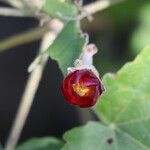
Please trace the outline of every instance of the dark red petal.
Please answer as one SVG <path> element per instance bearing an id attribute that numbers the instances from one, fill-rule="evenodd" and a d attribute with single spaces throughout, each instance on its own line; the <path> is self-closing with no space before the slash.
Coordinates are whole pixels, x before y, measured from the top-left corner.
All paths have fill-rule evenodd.
<path id="1" fill-rule="evenodd" d="M 80 107 L 89 107 L 94 105 L 97 101 L 99 96 L 103 93 L 104 89 L 103 85 L 102 85 L 100 80 L 91 70 L 87 69 L 83 69 L 81 70 L 77 70 L 71 73 L 65 78 L 61 87 L 61 88 L 63 95 L 67 102 L 68 102 L 71 104 L 76 105 Z M 75 89 L 74 89 L 73 85 L 74 86 L 75 84 Z"/>

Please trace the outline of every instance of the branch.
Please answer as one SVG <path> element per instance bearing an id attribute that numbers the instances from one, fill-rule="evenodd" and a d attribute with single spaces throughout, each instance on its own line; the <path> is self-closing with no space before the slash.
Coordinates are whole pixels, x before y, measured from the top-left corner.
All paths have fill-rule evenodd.
<path id="1" fill-rule="evenodd" d="M 41 64 L 32 72 L 28 79 L 22 98 L 19 108 L 10 133 L 8 140 L 6 143 L 6 145 L 5 150 L 14 150 L 15 148 L 21 133 L 27 118 L 29 112 L 33 102 L 34 98 L 35 95 L 39 85 L 42 75 L 44 68 L 48 59 L 48 57 L 47 55 L 43 57 L 42 60 Z"/>
<path id="2" fill-rule="evenodd" d="M 48 57 L 47 53 L 41 56 L 41 62 L 31 73 L 29 77 L 26 85 L 25 90 L 22 97 L 19 108 L 12 126 L 6 145 L 4 150 L 14 150 L 16 147 L 18 140 L 20 136 L 26 120 L 33 102 L 34 98 L 35 95 L 39 85 L 43 72 L 43 71 L 48 59 Z M 63 24 L 62 23 L 55 20 L 54 21 L 54 22 L 52 20 L 51 25 L 53 25 L 53 23 L 55 23 L 55 30 L 48 33 L 45 36 L 42 41 L 40 49 L 40 52 L 43 52 L 43 50 L 47 49 L 52 42 L 53 42 L 57 35 L 61 30 L 63 28 Z"/>
<path id="3" fill-rule="evenodd" d="M 81 19 L 85 17 L 87 17 L 87 15 L 91 15 L 99 11 L 101 11 L 111 6 L 112 5 L 113 5 L 122 1 L 125 1 L 123 0 L 113 0 L 113 2 L 110 0 L 99 0 L 95 2 L 94 2 L 83 7 L 83 11 L 84 10 L 80 17 Z M 25 11 L 21 9 L 19 11 L 18 9 L 1 7 L 0 10 L 0 15 L 3 16 L 21 17 L 36 17 L 35 14 L 30 13 L 29 14 L 30 10 Z M 7 0 L 7 1 L 5 0 L 6 2 L 18 7 L 18 8 L 22 8 L 23 7 L 20 2 L 21 1 L 15 1 Z"/>
<path id="4" fill-rule="evenodd" d="M 39 39 L 43 36 L 48 32 L 50 28 L 49 27 L 45 25 L 45 26 L 35 28 L 23 33 L 16 35 L 6 39 L 7 40 L 0 41 L 0 52 L 5 51 L 7 49 L 20 45 L 25 43 L 29 43 L 31 42 Z"/>
<path id="5" fill-rule="evenodd" d="M 33 29 L 21 34 L 13 36 L 5 40 L 1 41 L 0 42 L 0 52 L 1 52 L 12 47 L 17 46 L 22 44 L 31 42 L 40 38 L 50 29 L 46 26 L 42 26 L 44 27 L 40 27 Z M 80 17 L 78 18 L 82 19 L 99 11 L 103 10 L 108 7 L 118 2 L 122 1 L 124 0 L 117 0 L 112 2 L 111 4 L 109 0 L 104 0 L 102 1 L 97 1 L 91 4 L 84 6 L 83 9 L 84 10 Z M 20 17 L 24 15 L 25 12 L 22 12 L 16 9 L 6 8 L 0 8 L 0 14 L 7 15 L 13 15 L 11 16 L 19 15 Z"/>
<path id="6" fill-rule="evenodd" d="M 24 16 L 29 17 L 30 17 L 35 15 L 31 15 L 33 14 L 26 11 L 20 10 L 13 8 L 4 7 L 0 7 L 0 16 L 6 16 L 19 17 L 26 17 Z"/>

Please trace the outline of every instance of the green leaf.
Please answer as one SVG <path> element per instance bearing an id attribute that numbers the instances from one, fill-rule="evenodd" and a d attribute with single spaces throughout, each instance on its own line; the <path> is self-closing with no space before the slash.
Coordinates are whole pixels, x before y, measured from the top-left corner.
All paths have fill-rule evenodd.
<path id="1" fill-rule="evenodd" d="M 68 67 L 73 66 L 74 61 L 78 58 L 83 48 L 85 43 L 85 39 L 79 34 L 79 28 L 77 26 L 76 22 L 72 21 L 67 23 L 62 31 L 58 36 L 51 46 L 50 46 L 48 50 L 49 54 L 50 57 L 58 62 L 60 68 L 64 75 L 66 75 Z"/>
<path id="2" fill-rule="evenodd" d="M 109 74 L 104 76 L 103 81 L 104 84 L 106 88 L 106 92 L 101 98 L 101 99 L 97 105 L 97 112 L 100 116 L 103 121 L 108 124 L 114 124 L 122 133 L 123 134 L 127 135 L 127 137 L 133 139 L 138 144 L 143 146 L 144 147 L 140 149 L 150 149 L 150 68 L 150 47 L 146 47 L 141 53 L 135 60 L 131 63 L 126 64 L 117 74 L 113 75 Z"/>
<path id="3" fill-rule="evenodd" d="M 75 6 L 69 3 L 60 1 L 61 0 L 46 0 L 45 4 L 43 5 L 42 10 L 48 14 L 49 15 L 53 17 L 55 17 L 59 18 L 63 20 L 64 19 L 68 19 L 68 20 L 76 16 L 77 14 L 77 10 Z"/>
<path id="4" fill-rule="evenodd" d="M 43 138 L 34 138 L 27 141 L 20 145 L 16 150 L 60 150 L 63 144 L 63 142 L 53 137 L 45 137 Z"/>
<path id="5" fill-rule="evenodd" d="M 99 101 L 96 107 L 97 114 L 100 116 L 102 122 L 92 122 L 83 127 L 76 128 L 69 131 L 64 134 L 64 139 L 66 143 L 63 148 L 63 150 L 150 150 L 150 47 L 146 47 L 141 53 L 133 62 L 127 64 L 116 74 L 109 74 L 105 75 L 103 79 L 103 83 L 106 88 L 106 92 L 102 96 Z"/>
<path id="6" fill-rule="evenodd" d="M 115 129 L 113 126 L 105 126 L 100 123 L 96 122 L 91 122 L 86 125 L 82 127 L 75 128 L 69 131 L 64 134 L 64 140 L 68 141 L 67 142 L 62 149 L 63 150 L 148 150 L 148 148 L 144 148 L 144 146 L 143 145 L 139 143 L 127 134 L 118 128 Z"/>
<path id="7" fill-rule="evenodd" d="M 113 143 L 112 145 L 108 144 L 107 140 L 110 139 L 114 139 L 115 137 L 113 131 L 105 126 L 104 126 L 97 122 L 89 122 L 88 124 L 82 127 L 75 128 L 69 131 L 64 134 L 64 140 L 67 141 L 67 142 L 63 148 L 63 150 L 111 150 L 112 147 L 115 148 L 115 146 Z M 112 142 L 115 143 L 115 141 Z"/>

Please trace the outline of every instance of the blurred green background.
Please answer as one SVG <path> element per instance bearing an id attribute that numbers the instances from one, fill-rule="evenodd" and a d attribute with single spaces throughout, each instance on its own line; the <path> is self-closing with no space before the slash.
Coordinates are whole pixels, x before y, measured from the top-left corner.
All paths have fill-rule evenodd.
<path id="1" fill-rule="evenodd" d="M 148 0 L 125 0 L 108 8 L 101 12 L 100 12 L 93 16 L 94 17 L 94 21 L 90 23 L 85 20 L 82 23 L 83 29 L 89 33 L 91 42 L 96 43 L 99 49 L 99 53 L 95 56 L 94 62 L 98 70 L 100 71 L 101 75 L 102 75 L 107 72 L 114 72 L 118 70 L 125 62 L 130 61 L 139 53 L 141 49 L 143 49 L 146 45 L 150 44 L 150 1 Z M 114 0 L 112 0 L 113 3 Z"/>

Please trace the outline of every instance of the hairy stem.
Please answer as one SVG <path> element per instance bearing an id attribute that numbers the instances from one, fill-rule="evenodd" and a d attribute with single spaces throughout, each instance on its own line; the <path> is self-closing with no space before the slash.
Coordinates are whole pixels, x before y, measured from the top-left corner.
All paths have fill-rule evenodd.
<path id="1" fill-rule="evenodd" d="M 43 55 L 42 55 L 40 64 L 32 71 L 29 77 L 23 94 L 18 111 L 17 113 L 12 127 L 4 150 L 14 150 L 17 144 L 18 140 L 20 136 L 26 120 L 33 102 L 34 98 L 35 95 L 39 85 L 40 81 L 42 77 L 43 71 L 48 59 L 48 57 L 47 53 Z M 41 44 L 40 51 L 41 52 L 43 52 L 43 50 L 47 49 L 49 45 L 53 42 L 57 35 L 61 30 L 63 26 L 64 25 L 60 22 L 54 22 L 56 23 L 57 33 L 55 30 L 54 32 L 52 31 L 46 34 L 43 39 Z M 51 23 L 53 23 L 52 21 Z"/>
<path id="2" fill-rule="evenodd" d="M 2 41 L 0 41 L 0 52 L 4 51 L 15 46 L 21 45 L 22 44 L 31 42 L 36 40 L 42 37 L 49 29 L 49 27 L 45 25 L 45 26 L 34 28 L 36 29 L 32 29 L 24 33 L 19 34 L 8 38 Z M 112 3 L 108 0 L 103 0 L 101 1 L 97 1 L 91 4 L 89 4 L 83 7 L 83 12 L 79 18 L 82 19 L 86 17 L 104 9 L 105 9 L 113 4 L 124 0 L 116 0 Z M 2 11 L 3 9 L 4 8 L 0 8 L 0 15 L 3 12 L 4 15 L 14 15 L 19 13 L 19 10 L 11 9 L 9 7 L 7 12 L 5 7 L 4 10 L 6 11 Z M 24 15 L 25 12 L 23 12 L 19 14 L 20 16 Z M 14 13 L 10 12 L 13 11 Z"/>
<path id="3" fill-rule="evenodd" d="M 39 39 L 46 33 L 49 31 L 49 27 L 45 25 L 45 26 L 35 28 L 23 33 L 10 37 L 2 41 L 0 41 L 0 52 L 1 52 L 13 47 L 26 43 L 30 43 L 31 42 Z"/>
<path id="4" fill-rule="evenodd" d="M 25 17 L 23 16 L 29 17 L 33 17 L 31 16 L 35 17 L 33 14 L 28 11 L 26 11 L 18 9 L 5 7 L 0 7 L 0 16 L 12 16 L 17 17 L 15 16 L 20 17 Z"/>
<path id="5" fill-rule="evenodd" d="M 28 79 L 22 98 L 19 108 L 11 130 L 10 135 L 6 144 L 5 150 L 14 150 L 18 141 L 19 138 L 22 130 L 23 128 L 27 117 L 33 102 L 33 100 L 39 85 L 41 79 L 45 64 L 46 64 L 48 57 L 49 56 L 45 56 L 41 59 L 43 59 L 41 63 L 31 74 Z"/>

